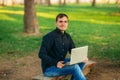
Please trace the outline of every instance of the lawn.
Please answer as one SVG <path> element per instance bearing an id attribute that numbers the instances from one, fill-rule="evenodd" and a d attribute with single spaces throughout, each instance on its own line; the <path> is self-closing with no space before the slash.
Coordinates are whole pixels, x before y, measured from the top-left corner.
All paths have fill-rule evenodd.
<path id="1" fill-rule="evenodd" d="M 42 6 L 38 5 L 36 6 L 37 18 L 38 16 L 40 35 L 38 36 L 27 36 L 27 35 L 23 33 L 24 24 L 23 21 L 24 7 L 23 5 L 20 5 L 16 6 L 0 6 L 0 55 L 1 57 L 0 58 L 5 57 L 15 57 L 26 56 L 33 53 L 39 54 L 38 53 L 41 43 L 42 37 L 47 33 L 54 29 L 56 27 L 55 24 L 55 18 L 58 13 L 64 13 L 68 14 L 69 18 L 69 27 L 67 31 L 72 37 L 76 46 L 77 47 L 87 45 L 89 46 L 89 57 L 92 58 L 108 59 L 112 61 L 120 61 L 120 14 L 120 8 L 115 5 L 97 5 L 96 7 L 92 7 L 89 5 L 73 5 L 61 6 L 57 6 L 55 5 L 50 7 L 46 6 Z"/>

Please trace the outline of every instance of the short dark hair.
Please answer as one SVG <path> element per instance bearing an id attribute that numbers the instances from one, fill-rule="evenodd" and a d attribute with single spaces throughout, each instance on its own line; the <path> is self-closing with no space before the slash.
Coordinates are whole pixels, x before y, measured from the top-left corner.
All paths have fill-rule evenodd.
<path id="1" fill-rule="evenodd" d="M 69 19 L 67 15 L 63 13 L 59 13 L 56 17 L 56 23 L 58 19 L 58 18 L 67 17 L 67 19 Z"/>

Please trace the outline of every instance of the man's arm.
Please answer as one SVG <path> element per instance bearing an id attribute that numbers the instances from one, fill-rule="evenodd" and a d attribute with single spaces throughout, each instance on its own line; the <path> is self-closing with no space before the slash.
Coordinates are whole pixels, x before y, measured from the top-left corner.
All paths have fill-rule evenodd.
<path id="1" fill-rule="evenodd" d="M 71 49 L 76 47 L 75 46 L 75 45 L 70 35 L 68 34 L 69 39 L 70 43 L 69 49 L 69 53 L 71 53 Z"/>
<path id="2" fill-rule="evenodd" d="M 49 64 L 52 65 L 57 65 L 57 61 L 49 56 L 48 55 L 53 45 L 53 40 L 51 40 L 47 38 L 43 37 L 43 39 L 41 47 L 39 53 L 39 58 L 40 58 L 45 61 Z"/>

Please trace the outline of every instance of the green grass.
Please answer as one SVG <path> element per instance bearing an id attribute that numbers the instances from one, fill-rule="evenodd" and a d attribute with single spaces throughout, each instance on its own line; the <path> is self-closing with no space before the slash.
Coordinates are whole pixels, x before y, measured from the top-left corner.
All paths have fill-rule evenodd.
<path id="1" fill-rule="evenodd" d="M 70 33 L 77 47 L 80 46 L 88 45 L 89 47 L 89 57 L 92 58 L 106 58 L 115 61 L 120 61 L 120 35 L 120 13 L 117 12 L 120 12 L 119 8 L 114 5 L 102 5 L 98 4 L 96 7 L 92 7 L 88 5 L 76 5 L 58 6 L 55 5 L 50 7 L 37 5 L 36 8 L 39 23 L 39 27 L 41 35 L 39 36 L 26 36 L 23 32 L 23 20 L 24 8 L 22 5 L 18 6 L 6 6 L 0 7 L 0 54 L 1 58 L 9 55 L 10 56 L 21 56 L 28 55 L 31 53 L 38 53 L 40 45 L 41 45 L 42 36 L 54 29 L 56 27 L 55 24 L 55 18 L 58 13 L 63 12 L 69 15 L 69 27 L 67 31 L 68 32 Z"/>

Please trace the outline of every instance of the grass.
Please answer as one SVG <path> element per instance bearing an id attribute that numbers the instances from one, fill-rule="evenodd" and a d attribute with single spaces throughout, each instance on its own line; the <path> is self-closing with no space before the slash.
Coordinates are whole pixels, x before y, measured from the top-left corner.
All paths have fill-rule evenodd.
<path id="1" fill-rule="evenodd" d="M 105 58 L 109 59 L 113 61 L 120 61 L 119 57 L 120 57 L 120 32 L 120 16 L 115 14 L 120 14 L 119 12 L 119 8 L 114 5 L 100 5 L 100 4 L 95 7 L 92 7 L 88 5 L 76 5 L 58 6 L 55 5 L 50 7 L 37 5 L 36 8 L 37 15 L 39 23 L 39 27 L 41 35 L 39 36 L 28 36 L 23 33 L 23 29 L 24 25 L 23 20 L 24 9 L 23 5 L 13 6 L 0 6 L 0 54 L 1 58 L 7 56 L 12 56 L 16 57 L 28 55 L 31 53 L 33 53 L 37 54 L 39 50 L 41 44 L 42 36 L 54 29 L 56 27 L 55 24 L 55 18 L 58 13 L 63 12 L 69 15 L 69 27 L 67 31 L 68 32 L 70 33 L 77 47 L 80 46 L 88 45 L 89 47 L 89 57 L 92 58 Z"/>

